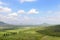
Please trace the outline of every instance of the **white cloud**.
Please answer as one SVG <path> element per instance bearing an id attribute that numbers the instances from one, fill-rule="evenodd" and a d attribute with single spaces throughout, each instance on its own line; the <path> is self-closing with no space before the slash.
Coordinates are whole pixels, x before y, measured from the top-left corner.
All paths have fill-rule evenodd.
<path id="1" fill-rule="evenodd" d="M 0 2 L 0 6 L 1 5 L 6 3 Z"/>
<path id="2" fill-rule="evenodd" d="M 53 16 L 51 17 L 47 17 L 45 22 L 53 24 L 60 24 L 60 17 L 58 16 Z"/>
<path id="3" fill-rule="evenodd" d="M 15 24 L 19 24 L 20 22 L 21 24 L 41 24 L 41 23 L 51 23 L 51 24 L 57 24 L 60 23 L 60 11 L 55 11 L 55 12 L 54 11 L 47 11 L 47 13 L 51 13 L 52 14 L 52 16 L 51 15 L 48 15 L 48 16 L 46 15 L 47 16 L 41 17 L 40 15 L 39 17 L 33 17 L 34 16 L 24 15 L 23 16 L 21 15 L 20 17 L 19 14 L 24 14 L 24 13 L 27 13 L 27 14 L 38 14 L 39 12 L 37 9 L 32 9 L 26 12 L 26 11 L 23 10 L 20 10 L 16 12 L 11 12 L 12 11 L 10 8 L 7 7 L 0 7 L 0 12 L 4 12 L 5 13 L 5 12 L 7 13 L 7 12 L 11 12 L 11 13 L 7 14 L 6 15 L 0 14 L 0 21 L 3 21 L 8 23 L 13 23 L 14 24 L 15 23 Z M 41 18 L 40 17 L 41 17 Z"/>
<path id="4" fill-rule="evenodd" d="M 14 24 L 14 22 L 18 21 L 18 16 L 17 18 L 16 14 L 12 13 L 14 14 L 8 15 L 4 15 L 0 14 L 0 21 L 7 22 L 7 23 Z"/>
<path id="5" fill-rule="evenodd" d="M 0 2 L 0 4 L 5 4 L 2 2 Z"/>
<path id="6" fill-rule="evenodd" d="M 32 9 L 27 12 L 30 14 L 38 14 L 40 12 L 36 9 Z"/>
<path id="7" fill-rule="evenodd" d="M 8 5 L 5 3 L 0 1 L 0 5 Z"/>
<path id="8" fill-rule="evenodd" d="M 9 14 L 8 15 L 8 16 L 13 17 L 15 17 L 19 15 L 16 13 L 11 13 Z"/>
<path id="9" fill-rule="evenodd" d="M 0 15 L 0 21 L 6 21 L 6 19 L 7 17 L 1 14 Z"/>
<path id="10" fill-rule="evenodd" d="M 4 7 L 0 6 L 0 12 L 4 12 L 8 13 L 12 11 L 10 8 L 6 7 Z"/>
<path id="11" fill-rule="evenodd" d="M 0 13 L 0 21 L 2 21 L 2 17 L 3 17 Z"/>
<path id="12" fill-rule="evenodd" d="M 52 16 L 44 17 L 46 16 L 42 17 L 32 17 L 24 15 L 25 16 L 18 16 L 18 14 L 16 13 L 12 13 L 8 15 L 7 16 L 3 15 L 0 14 L 0 22 L 1 20 L 6 22 L 9 23 L 9 21 L 12 25 L 12 23 L 15 24 L 13 23 L 17 24 L 21 23 L 22 24 L 37 24 L 46 23 L 55 24 L 59 24 L 60 22 L 60 16 L 56 15 L 58 16 Z"/>
<path id="13" fill-rule="evenodd" d="M 26 16 L 24 16 L 24 20 L 29 21 L 30 19 L 30 17 Z"/>
<path id="14" fill-rule="evenodd" d="M 38 0 L 20 0 L 20 3 L 29 2 L 34 2 Z"/>
<path id="15" fill-rule="evenodd" d="M 20 10 L 16 13 L 23 14 L 26 12 L 24 10 Z"/>
<path id="16" fill-rule="evenodd" d="M 56 14 L 60 14 L 60 11 L 56 11 L 58 12 L 53 12 Z"/>
<path id="17" fill-rule="evenodd" d="M 22 14 L 26 13 L 29 14 L 38 14 L 40 12 L 36 9 L 30 9 L 30 10 L 26 12 L 27 11 L 21 10 L 17 11 L 17 13 Z"/>

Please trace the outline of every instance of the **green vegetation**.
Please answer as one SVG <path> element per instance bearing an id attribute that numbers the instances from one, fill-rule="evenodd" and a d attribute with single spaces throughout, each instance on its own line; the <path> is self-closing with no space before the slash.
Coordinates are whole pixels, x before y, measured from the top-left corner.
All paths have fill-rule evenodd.
<path id="1" fill-rule="evenodd" d="M 3 29 L 0 29 L 0 40 L 60 40 L 60 25 L 57 25 L 55 26 L 44 27 L 40 26 L 24 26 L 26 27 L 22 26 L 23 27 L 19 26 L 15 26 L 10 28 L 5 29 L 7 28 Z"/>
<path id="2" fill-rule="evenodd" d="M 36 31 L 38 32 L 46 35 L 53 36 L 60 37 L 60 25 L 57 25 L 53 26 L 47 27 L 43 30 Z"/>

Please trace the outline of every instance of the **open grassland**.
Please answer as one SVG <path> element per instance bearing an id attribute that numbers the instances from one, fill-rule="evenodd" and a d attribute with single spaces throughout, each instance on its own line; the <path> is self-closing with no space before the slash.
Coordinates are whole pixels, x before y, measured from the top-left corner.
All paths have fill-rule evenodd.
<path id="1" fill-rule="evenodd" d="M 44 30 L 46 28 L 44 27 L 22 27 L 24 28 L 20 28 L 12 30 L 8 30 L 0 31 L 0 40 L 60 40 L 60 37 L 53 36 L 45 35 L 36 31 L 40 30 Z"/>

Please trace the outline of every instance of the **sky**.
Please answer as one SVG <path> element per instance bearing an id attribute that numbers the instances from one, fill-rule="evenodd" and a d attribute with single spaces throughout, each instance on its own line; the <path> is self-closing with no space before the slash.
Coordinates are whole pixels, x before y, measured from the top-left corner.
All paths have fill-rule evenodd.
<path id="1" fill-rule="evenodd" d="M 60 0 L 0 0 L 0 21 L 1 21 L 11 24 L 20 24 L 23 25 L 21 24 L 26 25 L 38 25 L 43 23 L 54 24 L 60 24 Z"/>

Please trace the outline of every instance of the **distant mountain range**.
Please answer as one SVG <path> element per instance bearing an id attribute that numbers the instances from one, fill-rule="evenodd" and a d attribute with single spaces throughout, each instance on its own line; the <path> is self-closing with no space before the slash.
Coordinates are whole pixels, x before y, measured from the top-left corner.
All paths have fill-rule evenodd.
<path id="1" fill-rule="evenodd" d="M 3 29 L 14 29 L 18 27 L 18 26 L 5 23 L 6 22 L 0 22 L 0 30 Z"/>
<path id="2" fill-rule="evenodd" d="M 12 25 L 14 24 L 9 24 L 4 22 L 0 22 L 0 26 L 3 26 Z M 51 24 L 46 23 L 42 23 L 44 24 L 40 24 L 40 26 L 49 26 Z M 21 25 L 20 23 L 20 26 L 36 26 L 34 25 Z M 15 24 L 14 26 L 16 26 Z M 18 24 L 18 26 L 19 26 L 19 25 Z M 37 26 L 38 26 L 38 25 L 37 24 Z"/>

